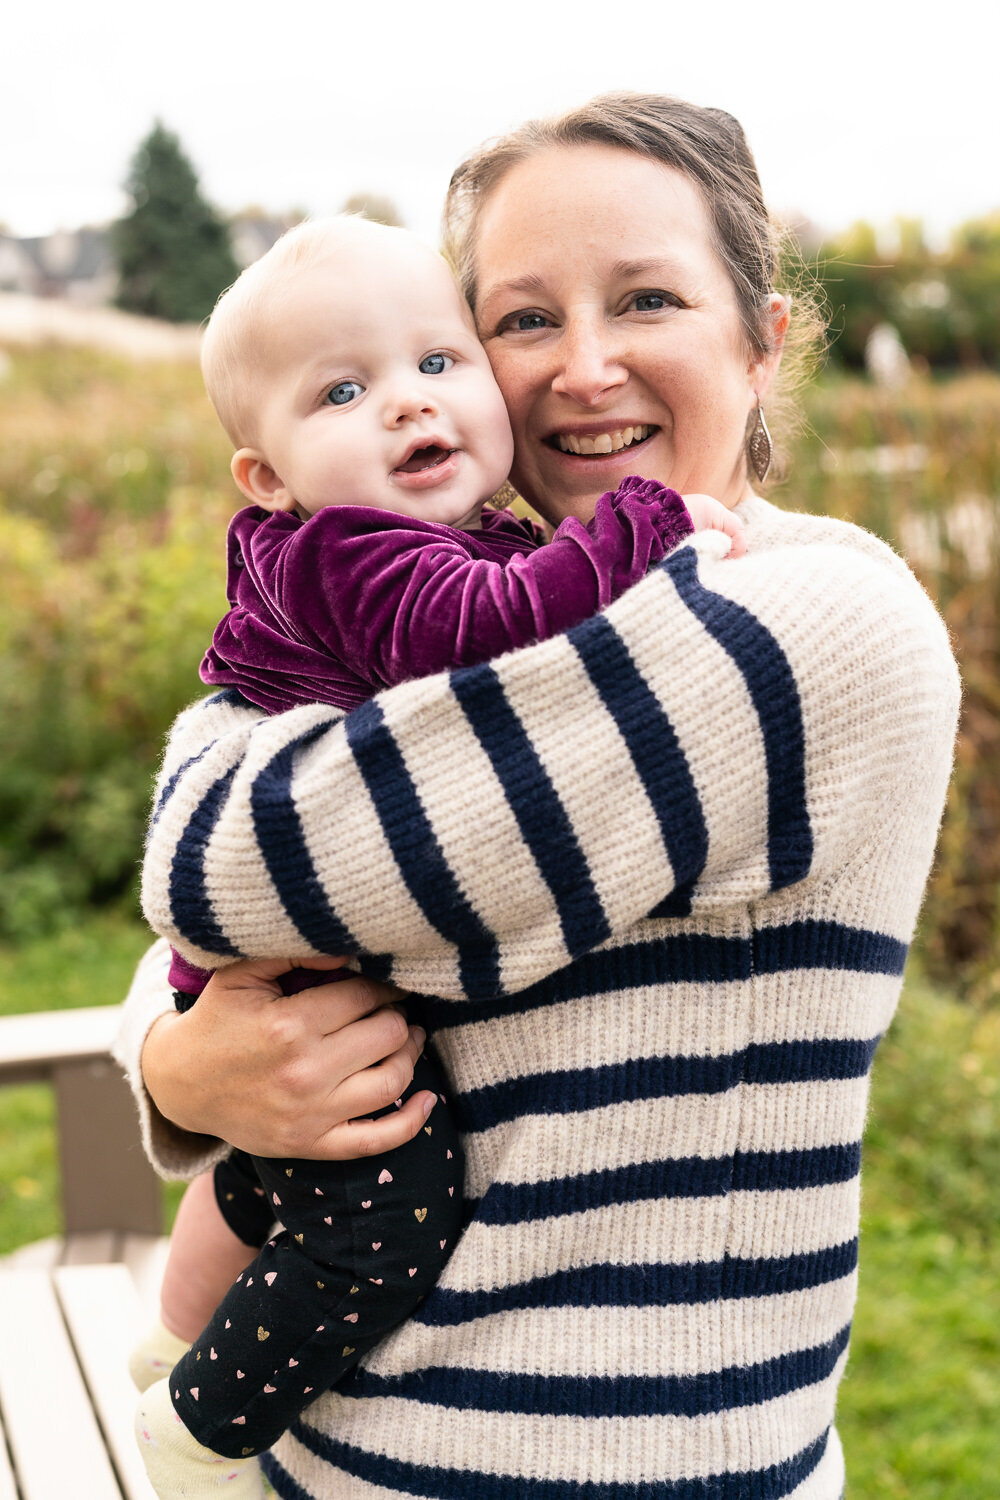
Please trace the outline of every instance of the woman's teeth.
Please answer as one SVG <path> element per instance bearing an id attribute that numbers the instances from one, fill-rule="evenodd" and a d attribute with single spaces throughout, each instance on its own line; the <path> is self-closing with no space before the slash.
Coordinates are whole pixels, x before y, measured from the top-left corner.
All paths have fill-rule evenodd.
<path id="1" fill-rule="evenodd" d="M 645 439 L 653 429 L 648 425 L 635 425 L 611 432 L 590 436 L 577 437 L 570 434 L 556 434 L 555 443 L 561 451 L 573 454 L 589 456 L 616 452 Z"/>

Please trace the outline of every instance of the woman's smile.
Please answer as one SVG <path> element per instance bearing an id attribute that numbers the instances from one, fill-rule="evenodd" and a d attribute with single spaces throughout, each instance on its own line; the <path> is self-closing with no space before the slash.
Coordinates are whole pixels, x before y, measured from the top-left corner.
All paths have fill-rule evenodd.
<path id="1" fill-rule="evenodd" d="M 635 422 L 619 422 L 615 426 L 606 421 L 602 423 L 578 424 L 555 433 L 544 441 L 550 446 L 565 454 L 590 457 L 611 455 L 634 450 L 647 441 L 657 429 L 650 424 Z"/>

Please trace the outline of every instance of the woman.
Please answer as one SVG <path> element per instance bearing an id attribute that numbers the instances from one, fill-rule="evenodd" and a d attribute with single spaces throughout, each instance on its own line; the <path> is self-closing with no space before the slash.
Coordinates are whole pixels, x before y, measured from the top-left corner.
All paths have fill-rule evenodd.
<path id="1" fill-rule="evenodd" d="M 513 484 L 550 519 L 590 514 L 597 496 L 633 471 L 740 506 L 749 555 L 723 563 L 709 540 L 682 547 L 606 613 L 563 637 L 480 668 L 402 686 L 343 720 L 314 707 L 265 721 L 243 704 L 214 700 L 189 712 L 173 734 L 146 863 L 146 903 L 155 926 L 201 962 L 352 947 L 368 970 L 422 994 L 466 1133 L 469 1225 L 439 1285 L 417 1315 L 280 1443 L 267 1471 L 284 1497 L 741 1497 L 837 1500 L 845 1477 L 832 1417 L 854 1303 L 860 1146 L 871 1054 L 891 1016 L 943 805 L 957 710 L 957 680 L 942 624 L 904 566 L 875 539 L 837 522 L 780 513 L 752 493 L 747 452 L 761 473 L 768 445 L 760 411 L 779 367 L 789 308 L 773 285 L 772 242 L 752 159 L 731 117 L 657 97 L 613 96 L 519 133 L 463 164 L 452 184 L 445 225 L 516 433 Z M 148 1034 L 141 1061 L 156 1113 L 137 1079 L 142 1033 L 170 1002 L 153 956 L 134 987 L 128 1055 L 161 1165 L 197 1170 L 213 1152 L 176 1126 L 273 1155 L 376 1151 L 424 1125 L 419 1098 L 383 1127 L 343 1123 L 386 1102 L 407 1078 L 417 1043 L 379 985 L 345 985 L 278 1002 L 272 979 L 290 960 L 231 968 L 185 1017 L 163 1015 Z"/>

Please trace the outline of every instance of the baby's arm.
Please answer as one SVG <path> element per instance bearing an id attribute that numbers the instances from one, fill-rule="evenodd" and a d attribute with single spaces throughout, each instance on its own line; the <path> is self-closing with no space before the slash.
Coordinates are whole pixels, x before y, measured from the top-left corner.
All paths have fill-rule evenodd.
<path id="1" fill-rule="evenodd" d="M 352 536 L 347 508 L 331 508 L 312 519 L 330 527 L 337 558 L 336 570 L 329 569 L 331 553 L 302 537 L 302 566 L 295 569 L 295 588 L 281 607 L 296 611 L 296 628 L 374 684 L 387 686 L 447 669 L 478 664 L 532 642 L 547 639 L 584 621 L 615 600 L 695 529 L 681 496 L 657 483 L 633 478 L 598 501 L 593 521 L 564 520 L 548 544 L 501 562 L 473 558 L 441 528 L 388 516 L 385 533 L 372 532 L 371 511 L 355 512 L 360 524 Z"/>

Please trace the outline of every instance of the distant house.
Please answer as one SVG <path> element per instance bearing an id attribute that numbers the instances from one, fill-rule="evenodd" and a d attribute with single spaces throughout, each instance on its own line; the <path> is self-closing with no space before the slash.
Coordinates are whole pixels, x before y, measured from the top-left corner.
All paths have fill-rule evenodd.
<path id="1" fill-rule="evenodd" d="M 71 231 L 58 231 L 45 237 L 19 238 L 0 231 L 0 291 L 55 298 L 63 298 L 84 305 L 101 305 L 113 302 L 118 280 L 108 227 L 85 227 Z M 231 242 L 236 263 L 242 268 L 262 256 L 293 221 L 251 212 L 235 216 L 230 223 Z"/>
<path id="2" fill-rule="evenodd" d="M 111 301 L 117 284 L 117 272 L 111 256 L 108 232 L 105 228 L 84 227 L 74 231 L 60 231 L 44 237 L 19 238 L 0 233 L 0 290 L 20 292 L 38 296 L 65 298 L 80 303 L 94 305 Z"/>
<path id="3" fill-rule="evenodd" d="M 256 261 L 270 249 L 281 235 L 295 222 L 295 218 L 279 219 L 251 211 L 233 217 L 230 223 L 230 242 L 233 254 L 238 266 L 242 269 Z"/>

